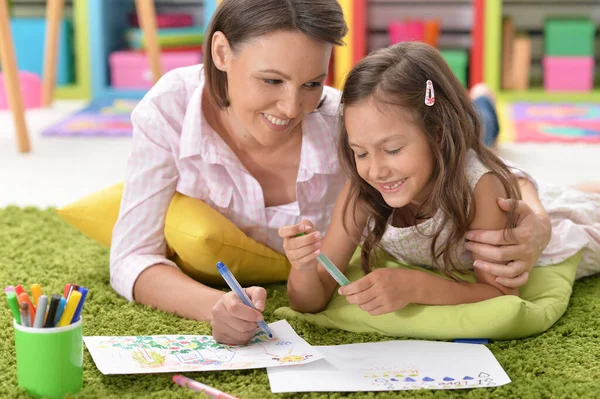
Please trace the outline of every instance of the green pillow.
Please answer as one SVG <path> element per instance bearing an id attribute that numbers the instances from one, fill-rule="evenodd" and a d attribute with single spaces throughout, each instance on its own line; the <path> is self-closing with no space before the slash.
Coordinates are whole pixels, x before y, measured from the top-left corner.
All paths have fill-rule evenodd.
<path id="1" fill-rule="evenodd" d="M 395 312 L 377 316 L 372 316 L 355 305 L 348 304 L 345 298 L 335 293 L 326 310 L 316 314 L 305 314 L 293 311 L 290 307 L 278 308 L 274 314 L 282 318 L 300 318 L 324 327 L 341 329 L 354 332 L 378 332 L 385 335 L 412 338 L 431 339 L 482 338 L 499 340 L 521 338 L 541 333 L 551 327 L 563 314 L 567 308 L 577 267 L 582 253 L 580 253 L 559 264 L 534 268 L 526 285 L 520 289 L 521 297 L 511 296 L 503 296 L 477 303 L 448 306 L 439 306 L 412 304 Z M 364 275 L 360 266 L 359 250 L 356 251 L 346 274 L 352 282 Z M 379 266 L 394 268 L 401 267 L 424 270 L 416 267 L 400 264 L 390 256 L 379 253 Z M 474 281 L 474 275 L 470 275 L 465 280 Z"/>

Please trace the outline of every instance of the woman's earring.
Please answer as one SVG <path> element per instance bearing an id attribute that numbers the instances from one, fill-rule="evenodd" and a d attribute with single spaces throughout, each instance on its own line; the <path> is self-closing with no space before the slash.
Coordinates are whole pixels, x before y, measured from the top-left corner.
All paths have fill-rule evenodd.
<path id="1" fill-rule="evenodd" d="M 432 81 L 427 79 L 426 86 L 425 101 L 424 101 L 427 106 L 433 106 L 435 102 L 435 94 Z"/>

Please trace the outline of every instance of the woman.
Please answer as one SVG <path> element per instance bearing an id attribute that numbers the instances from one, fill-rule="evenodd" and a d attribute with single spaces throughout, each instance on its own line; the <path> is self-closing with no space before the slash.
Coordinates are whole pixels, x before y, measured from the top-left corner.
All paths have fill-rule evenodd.
<path id="1" fill-rule="evenodd" d="M 215 339 L 226 344 L 241 344 L 249 341 L 256 329 L 256 321 L 261 320 L 266 298 L 265 289 L 258 287 L 245 288 L 258 311 L 245 306 L 235 295 L 211 288 L 187 276 L 165 257 L 164 219 L 171 199 L 176 191 L 204 201 L 227 217 L 252 239 L 283 253 L 282 241 L 278 234 L 279 227 L 297 223 L 304 218 L 311 220 L 317 230 L 324 231 L 329 221 L 335 200 L 345 180 L 336 157 L 339 92 L 324 85 L 333 45 L 341 45 L 347 30 L 342 11 L 336 0 L 224 0 L 216 11 L 205 35 L 204 64 L 170 71 L 152 88 L 133 112 L 134 135 L 119 219 L 114 229 L 111 253 L 111 283 L 115 290 L 126 298 L 189 318 L 211 322 Z M 488 265 L 504 284 L 517 286 L 525 283 L 527 275 L 549 238 L 550 224 L 529 183 L 523 190 L 526 203 L 517 204 L 521 222 L 515 231 L 516 243 L 505 243 L 502 231 L 474 233 L 473 251 L 492 261 L 515 260 L 513 266 Z"/>

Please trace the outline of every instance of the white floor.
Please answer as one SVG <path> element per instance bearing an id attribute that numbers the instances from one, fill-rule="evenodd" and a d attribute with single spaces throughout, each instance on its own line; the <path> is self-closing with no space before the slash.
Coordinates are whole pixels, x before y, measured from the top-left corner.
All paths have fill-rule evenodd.
<path id="1" fill-rule="evenodd" d="M 83 102 L 56 102 L 51 109 L 28 110 L 27 119 L 32 149 L 30 153 L 22 154 L 17 152 L 13 121 L 9 111 L 0 111 L 0 208 L 9 205 L 46 207 L 51 206 L 59 207 L 123 179 L 130 147 L 130 138 L 73 138 L 43 137 L 39 134 L 43 129 L 71 112 L 83 107 Z M 558 144 L 500 144 L 499 155 L 518 164 L 537 178 L 564 184 L 600 182 L 600 145 Z"/>

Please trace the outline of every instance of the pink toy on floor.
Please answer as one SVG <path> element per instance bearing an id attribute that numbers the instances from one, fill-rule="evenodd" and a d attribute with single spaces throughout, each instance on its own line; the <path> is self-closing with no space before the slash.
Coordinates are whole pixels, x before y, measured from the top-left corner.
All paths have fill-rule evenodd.
<path id="1" fill-rule="evenodd" d="M 27 109 L 41 107 L 41 86 L 42 86 L 40 77 L 35 73 L 24 71 L 19 71 L 19 78 L 24 107 Z M 9 108 L 3 76 L 0 72 L 0 109 L 7 109 Z"/>

